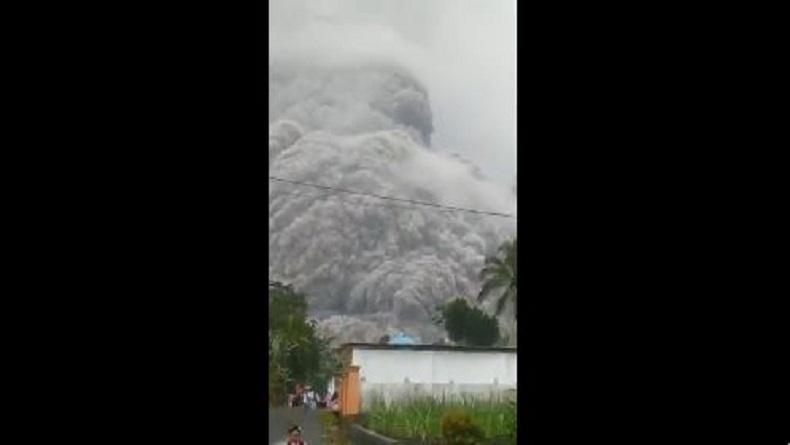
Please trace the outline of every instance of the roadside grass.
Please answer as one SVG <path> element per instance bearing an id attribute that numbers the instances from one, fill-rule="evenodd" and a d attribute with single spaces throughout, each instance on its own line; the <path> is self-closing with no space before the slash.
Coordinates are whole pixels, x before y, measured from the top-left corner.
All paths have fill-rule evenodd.
<path id="1" fill-rule="evenodd" d="M 328 445 L 350 445 L 345 433 L 336 414 L 330 410 L 322 410 L 318 412 L 318 417 L 320 422 L 323 427 L 322 442 Z"/>
<path id="2" fill-rule="evenodd" d="M 363 418 L 363 426 L 387 436 L 411 442 L 415 439 L 419 443 L 441 443 L 442 436 L 441 423 L 442 416 L 449 411 L 461 411 L 469 414 L 473 422 L 481 428 L 487 439 L 501 443 L 515 443 L 516 429 L 516 405 L 514 400 L 497 398 L 481 399 L 477 397 L 466 396 L 450 399 L 443 398 L 438 399 L 426 396 L 410 398 L 395 402 L 387 403 L 381 398 L 371 400 L 370 408 Z"/>

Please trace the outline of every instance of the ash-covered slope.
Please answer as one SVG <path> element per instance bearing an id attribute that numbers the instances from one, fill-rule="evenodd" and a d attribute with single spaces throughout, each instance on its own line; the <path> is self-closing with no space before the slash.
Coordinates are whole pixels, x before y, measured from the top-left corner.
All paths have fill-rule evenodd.
<path id="1" fill-rule="evenodd" d="M 503 239 L 514 236 L 515 220 L 429 208 L 271 181 L 269 201 L 270 220 L 269 273 L 272 279 L 290 282 L 310 296 L 310 306 L 322 327 L 342 341 L 375 341 L 383 334 L 403 329 L 430 343 L 444 334 L 430 322 L 430 308 L 451 298 L 475 296 L 481 287 L 478 277 L 485 255 L 492 253 Z M 432 120 L 427 91 L 404 70 L 384 65 L 360 67 L 314 67 L 273 64 L 270 68 L 269 138 L 270 176 L 390 196 L 513 214 L 516 200 L 511 191 L 487 181 L 467 162 L 430 148 Z"/>

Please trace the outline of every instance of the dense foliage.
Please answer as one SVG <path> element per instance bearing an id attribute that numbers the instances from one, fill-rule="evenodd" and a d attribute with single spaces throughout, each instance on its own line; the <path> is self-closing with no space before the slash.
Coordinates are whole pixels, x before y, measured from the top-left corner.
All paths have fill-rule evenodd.
<path id="1" fill-rule="evenodd" d="M 500 338 L 499 326 L 496 317 L 488 315 L 480 309 L 470 306 L 465 299 L 458 298 L 441 307 L 441 316 L 437 319 L 438 323 L 443 325 L 451 341 L 464 345 L 471 346 L 493 346 Z"/>
<path id="2" fill-rule="evenodd" d="M 269 385 L 270 403 L 279 404 L 284 401 L 287 393 L 297 383 L 306 383 L 322 393 L 338 369 L 338 363 L 329 346 L 328 339 L 323 338 L 317 333 L 315 321 L 307 319 L 307 303 L 304 295 L 294 291 L 292 287 L 276 282 L 269 287 Z"/>
<path id="3" fill-rule="evenodd" d="M 484 439 L 484 435 L 481 428 L 475 423 L 471 415 L 465 410 L 456 409 L 445 412 L 441 420 L 441 425 L 442 437 L 444 438 L 446 445 L 477 445 L 482 443 Z"/>
<path id="4" fill-rule="evenodd" d="M 517 318 L 517 269 L 516 265 L 517 255 L 516 239 L 513 240 L 507 241 L 500 246 L 497 256 L 487 258 L 485 262 L 485 266 L 481 273 L 481 277 L 484 282 L 483 287 L 478 297 L 478 301 L 483 301 L 490 295 L 497 291 L 502 291 L 497 301 L 496 314 L 500 315 L 508 302 L 512 305 L 514 318 Z"/>

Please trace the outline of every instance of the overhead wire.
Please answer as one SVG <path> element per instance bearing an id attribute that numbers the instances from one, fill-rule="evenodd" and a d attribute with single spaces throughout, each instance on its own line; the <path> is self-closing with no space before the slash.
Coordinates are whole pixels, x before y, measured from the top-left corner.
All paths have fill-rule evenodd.
<path id="1" fill-rule="evenodd" d="M 349 194 L 365 196 L 386 200 L 410 203 L 411 204 L 442 209 L 449 211 L 455 211 L 472 213 L 500 217 L 515 218 L 515 215 L 498 212 L 493 212 L 439 204 L 430 202 L 375 194 L 328 186 L 270 176 L 269 179 L 274 181 L 309 187 L 324 190 L 329 190 Z"/>
<path id="2" fill-rule="evenodd" d="M 383 204 L 368 202 L 356 202 L 348 200 L 336 194 L 331 193 L 321 194 L 300 193 L 288 191 L 279 191 L 276 193 L 281 194 L 279 193 L 295 196 L 300 196 L 318 198 L 334 198 L 343 203 L 352 205 L 371 206 L 394 209 L 399 209 L 414 210 L 419 211 L 426 209 L 414 206 L 406 206 L 387 204 Z M 432 209 L 434 210 L 446 212 L 456 212 L 456 210 L 442 209 Z"/>

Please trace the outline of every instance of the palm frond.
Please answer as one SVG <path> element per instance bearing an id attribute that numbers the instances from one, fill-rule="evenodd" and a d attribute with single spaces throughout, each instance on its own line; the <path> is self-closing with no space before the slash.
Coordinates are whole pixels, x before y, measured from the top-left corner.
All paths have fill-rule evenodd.
<path id="1" fill-rule="evenodd" d="M 478 297 L 478 301 L 482 301 L 491 293 L 497 289 L 505 288 L 504 292 L 500 295 L 497 301 L 496 311 L 497 315 L 501 314 L 508 302 L 512 302 L 514 309 L 514 317 L 516 310 L 516 300 L 517 272 L 516 270 L 517 242 L 515 238 L 504 242 L 498 247 L 496 256 L 487 257 L 480 273 L 480 277 L 483 281 L 483 286 Z"/>
<path id="2" fill-rule="evenodd" d="M 508 293 L 506 292 L 498 299 L 496 311 L 496 315 L 500 315 L 501 314 L 508 299 Z"/>
<path id="3" fill-rule="evenodd" d="M 497 280 L 488 280 L 484 285 L 478 296 L 478 302 L 482 301 L 493 291 L 498 288 L 502 287 L 502 283 Z"/>

